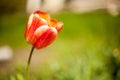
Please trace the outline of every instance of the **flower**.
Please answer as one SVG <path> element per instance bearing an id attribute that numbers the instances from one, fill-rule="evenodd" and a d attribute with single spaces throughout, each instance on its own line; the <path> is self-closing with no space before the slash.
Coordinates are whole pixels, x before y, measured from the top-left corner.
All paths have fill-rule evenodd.
<path id="1" fill-rule="evenodd" d="M 41 11 L 36 11 L 30 15 L 28 21 L 26 25 L 25 34 L 25 38 L 28 43 L 32 44 L 35 48 L 40 49 L 45 47 L 51 44 L 56 38 L 58 34 L 62 28 L 63 27 L 63 23 L 61 22 L 57 22 L 57 20 L 51 18 L 49 14 L 45 12 Z"/>

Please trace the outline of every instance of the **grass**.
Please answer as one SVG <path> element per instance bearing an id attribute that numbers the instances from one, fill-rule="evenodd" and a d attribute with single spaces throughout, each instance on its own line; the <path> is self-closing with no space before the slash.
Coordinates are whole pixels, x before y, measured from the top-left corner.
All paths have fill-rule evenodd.
<path id="1" fill-rule="evenodd" d="M 116 16 L 112 16 L 107 13 L 108 12 L 102 11 L 95 11 L 93 12 L 80 14 L 76 14 L 71 12 L 60 12 L 62 13 L 51 15 L 59 21 L 63 21 L 64 22 L 64 26 L 57 39 L 49 48 L 48 52 L 54 55 L 53 59 L 49 59 L 48 63 L 45 63 L 43 67 L 39 69 L 39 68 L 34 69 L 34 74 L 35 72 L 37 76 L 33 77 L 34 80 L 34 78 L 42 80 L 110 80 L 114 77 L 113 74 L 120 61 L 119 59 L 120 55 L 119 56 L 120 40 L 120 15 Z M 24 31 L 26 22 L 28 17 L 26 14 L 22 13 L 14 13 L 16 14 L 6 15 L 2 16 L 0 25 L 0 45 L 5 45 L 5 44 L 9 45 L 15 48 L 28 46 L 25 40 L 24 39 Z M 116 56 L 115 58 L 113 53 L 117 54 L 118 52 L 117 58 Z M 118 75 L 118 79 L 120 79 L 119 74 Z"/>
<path id="2" fill-rule="evenodd" d="M 16 13 L 18 14 L 14 14 L 8 15 L 10 14 L 6 15 L 3 15 L 1 21 L 1 25 L 0 29 L 1 27 L 0 35 L 1 33 L 0 44 L 3 45 L 7 45 L 7 44 L 14 47 L 14 46 L 17 47 L 19 45 L 25 44 L 23 43 L 24 41 L 24 32 L 25 24 L 27 23 L 25 23 L 27 19 L 27 16 L 22 14 L 21 16 L 21 13 Z"/>

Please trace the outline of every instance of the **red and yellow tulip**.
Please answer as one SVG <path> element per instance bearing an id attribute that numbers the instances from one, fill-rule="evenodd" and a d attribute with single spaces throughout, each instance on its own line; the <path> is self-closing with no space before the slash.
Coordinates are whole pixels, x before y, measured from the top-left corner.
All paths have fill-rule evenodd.
<path id="1" fill-rule="evenodd" d="M 51 44 L 56 38 L 58 34 L 62 28 L 63 27 L 63 23 L 61 22 L 57 22 L 57 20 L 51 18 L 49 14 L 45 12 L 41 11 L 36 11 L 30 15 L 28 21 L 26 25 L 25 36 L 26 41 L 33 45 L 35 48 L 40 49 L 45 47 Z"/>

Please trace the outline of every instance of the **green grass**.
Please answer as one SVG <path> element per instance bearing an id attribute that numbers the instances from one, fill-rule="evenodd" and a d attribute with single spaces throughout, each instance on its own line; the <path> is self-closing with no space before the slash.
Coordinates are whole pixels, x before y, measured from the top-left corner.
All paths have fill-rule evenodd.
<path id="1" fill-rule="evenodd" d="M 6 15 L 3 15 L 1 19 L 1 25 L 0 29 L 1 27 L 0 33 L 1 37 L 0 40 L 0 44 L 3 45 L 7 45 L 7 44 L 11 46 L 16 47 L 23 45 L 24 45 L 25 41 L 24 40 L 24 33 L 25 25 L 27 20 L 27 16 L 25 14 L 21 13 L 15 13 L 17 14 L 13 14 L 9 15 L 10 14 Z"/>
<path id="2" fill-rule="evenodd" d="M 120 62 L 119 57 L 120 57 L 119 53 L 120 43 L 120 15 L 116 16 L 112 16 L 107 13 L 108 12 L 100 11 L 97 11 L 88 13 L 81 14 L 77 14 L 70 12 L 60 12 L 62 13 L 51 15 L 59 21 L 63 21 L 64 22 L 64 26 L 57 39 L 49 48 L 48 52 L 54 55 L 53 59 L 49 59 L 49 63 L 45 63 L 43 67 L 39 69 L 39 68 L 34 69 L 33 73 L 36 73 L 37 77 L 33 77 L 33 79 L 46 80 L 112 80 L 113 76 L 113 73 L 116 67 L 119 63 Z M 24 31 L 26 22 L 28 17 L 26 14 L 22 13 L 15 13 L 17 14 L 6 15 L 2 16 L 0 26 L 0 44 L 3 45 L 7 44 L 15 48 L 21 47 L 25 47 L 27 44 L 24 38 Z M 115 54 L 118 53 L 118 57 L 114 57 L 114 53 L 115 49 L 116 50 Z M 118 79 L 120 79 L 119 74 L 118 75 Z"/>

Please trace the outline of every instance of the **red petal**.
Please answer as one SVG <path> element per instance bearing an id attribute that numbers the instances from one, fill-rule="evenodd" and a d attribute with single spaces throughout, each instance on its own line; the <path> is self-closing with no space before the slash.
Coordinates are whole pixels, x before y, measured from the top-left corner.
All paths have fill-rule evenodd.
<path id="1" fill-rule="evenodd" d="M 61 28 L 62 30 L 63 24 L 62 22 L 58 22 L 56 26 L 57 31 L 60 32 Z"/>
<path id="2" fill-rule="evenodd" d="M 54 27 L 50 27 L 46 30 L 48 31 L 46 31 L 39 37 L 34 45 L 36 48 L 40 49 L 45 47 L 49 45 L 56 39 L 57 35 L 57 31 Z"/>
<path id="3" fill-rule="evenodd" d="M 33 36 L 34 32 L 37 28 L 40 27 L 41 25 L 47 24 L 47 22 L 45 22 L 45 20 L 39 18 L 39 16 L 35 15 L 33 16 L 33 14 L 30 16 L 29 20 L 28 21 L 27 25 L 26 24 L 25 37 L 28 42 L 31 42 L 32 39 L 32 36 Z M 30 17 L 33 16 L 33 18 Z M 32 19 L 32 20 L 31 20 Z M 31 22 L 31 23 L 30 22 Z"/>
<path id="4" fill-rule="evenodd" d="M 44 25 L 36 29 L 32 38 L 31 43 L 34 45 L 35 44 L 37 39 L 40 37 L 42 37 L 40 36 L 44 34 L 43 33 L 47 31 L 49 27 L 48 25 Z"/>
<path id="5" fill-rule="evenodd" d="M 47 25 L 42 25 L 41 27 L 37 28 L 35 32 L 34 31 L 34 35 L 37 37 L 40 37 L 44 32 L 48 30 L 49 26 Z"/>

